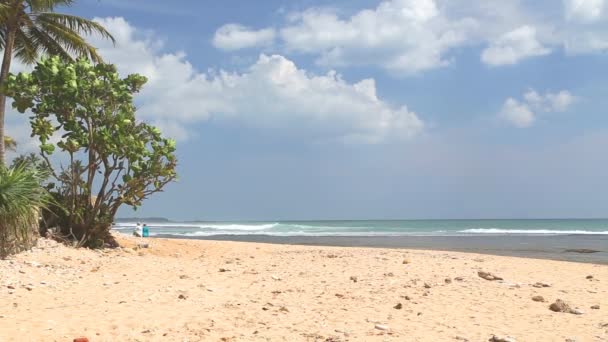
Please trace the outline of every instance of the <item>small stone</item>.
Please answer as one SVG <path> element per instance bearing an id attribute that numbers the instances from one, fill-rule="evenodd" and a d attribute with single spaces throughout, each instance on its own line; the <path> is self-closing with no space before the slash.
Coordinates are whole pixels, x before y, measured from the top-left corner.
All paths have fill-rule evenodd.
<path id="1" fill-rule="evenodd" d="M 431 285 L 427 283 L 424 283 L 424 288 L 428 288 L 427 289 L 431 288 Z"/>
<path id="2" fill-rule="evenodd" d="M 74 337 L 73 342 L 89 342 L 89 339 L 85 337 L 80 337 L 79 338 L 75 338 Z"/>
<path id="3" fill-rule="evenodd" d="M 403 297 L 404 299 L 410 301 L 411 299 L 411 297 L 407 295 Z"/>
<path id="4" fill-rule="evenodd" d="M 462 277 L 458 277 L 454 278 L 456 281 L 462 281 L 465 279 Z"/>
<path id="5" fill-rule="evenodd" d="M 587 278 L 585 279 L 591 279 L 595 278 L 591 275 L 589 275 L 585 277 Z"/>
<path id="6" fill-rule="evenodd" d="M 516 342 L 516 338 L 515 340 L 514 338 L 509 336 L 505 336 L 493 335 L 489 340 L 489 342 Z"/>
<path id="7" fill-rule="evenodd" d="M 569 312 L 571 309 L 569 305 L 562 300 L 561 299 L 557 299 L 554 303 L 552 303 L 549 307 L 550 310 L 556 312 Z"/>
<path id="8" fill-rule="evenodd" d="M 403 304 L 399 303 L 397 304 L 392 308 L 399 310 L 402 309 L 402 305 Z"/>
<path id="9" fill-rule="evenodd" d="M 409 259 L 404 259 L 402 262 L 402 264 L 410 264 L 411 263 Z"/>
<path id="10" fill-rule="evenodd" d="M 358 280 L 358 277 L 354 276 L 350 276 L 350 280 L 354 282 L 355 284 Z"/>
<path id="11" fill-rule="evenodd" d="M 590 307 L 592 308 L 590 309 L 599 310 L 600 308 L 600 306 L 598 305 L 594 305 Z"/>
<path id="12" fill-rule="evenodd" d="M 14 290 L 16 288 L 12 285 L 7 285 L 7 288 L 10 289 Z"/>
<path id="13" fill-rule="evenodd" d="M 532 299 L 533 301 L 538 302 L 544 302 L 545 300 L 543 296 L 533 296 Z"/>
<path id="14" fill-rule="evenodd" d="M 451 284 L 452 282 L 453 281 L 449 278 L 445 278 L 447 279 L 444 279 L 444 282 L 447 284 Z"/>
<path id="15" fill-rule="evenodd" d="M 375 324 L 375 329 L 385 331 L 387 331 L 391 329 L 386 325 L 379 324 Z"/>
<path id="16" fill-rule="evenodd" d="M 219 272 L 229 272 L 230 270 L 225 268 L 221 268 L 220 267 Z"/>
<path id="17" fill-rule="evenodd" d="M 281 279 L 279 276 L 273 275 L 272 274 L 271 278 L 276 281 L 280 281 Z"/>
<path id="18" fill-rule="evenodd" d="M 458 335 L 454 337 L 454 339 L 460 341 L 469 342 L 469 339 L 465 337 L 461 336 L 458 336 Z"/>
<path id="19" fill-rule="evenodd" d="M 388 277 L 392 277 L 395 275 L 391 272 L 383 274 Z"/>
<path id="20" fill-rule="evenodd" d="M 180 277 L 178 278 L 183 279 L 187 279 L 190 277 L 187 275 L 180 275 Z"/>
<path id="21" fill-rule="evenodd" d="M 178 297 L 178 299 L 184 300 L 188 299 L 186 298 L 188 297 L 183 294 L 180 294 Z"/>
<path id="22" fill-rule="evenodd" d="M 493 274 L 489 272 L 482 271 L 478 271 L 478 276 L 486 280 L 493 281 L 498 280 L 502 280 L 504 279 L 500 277 Z"/>
<path id="23" fill-rule="evenodd" d="M 531 286 L 534 286 L 532 287 L 539 288 L 546 288 L 551 287 L 551 285 L 546 283 L 541 282 L 537 282 Z"/>
<path id="24" fill-rule="evenodd" d="M 581 315 L 584 314 L 584 311 L 577 309 L 573 309 L 569 310 L 569 313 L 577 315 Z"/>

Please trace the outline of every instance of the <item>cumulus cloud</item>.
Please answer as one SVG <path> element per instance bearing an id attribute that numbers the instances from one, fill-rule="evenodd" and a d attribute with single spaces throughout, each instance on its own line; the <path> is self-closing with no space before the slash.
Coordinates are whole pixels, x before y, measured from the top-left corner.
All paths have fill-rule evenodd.
<path id="1" fill-rule="evenodd" d="M 358 64 L 378 64 L 385 69 L 410 74 L 447 65 L 450 61 L 446 55 L 452 48 L 460 46 L 466 42 L 469 31 L 475 28 L 476 22 L 470 19 L 449 20 L 440 10 L 434 0 L 393 0 L 381 2 L 375 9 L 366 9 L 346 18 L 340 18 L 336 13 L 326 9 L 309 9 L 299 13 L 292 13 L 289 17 L 289 23 L 279 32 L 287 50 L 305 53 L 318 54 L 318 62 L 325 65 Z"/>
<path id="2" fill-rule="evenodd" d="M 224 50 L 235 50 L 260 46 L 266 46 L 273 43 L 275 37 L 275 30 L 271 28 L 267 28 L 258 30 L 253 30 L 247 27 L 237 24 L 226 24 L 219 28 L 215 33 L 212 42 L 215 47 Z"/>
<path id="3" fill-rule="evenodd" d="M 235 122 L 257 129 L 280 129 L 294 132 L 298 131 L 318 140 L 334 140 L 369 143 L 412 137 L 421 131 L 424 125 L 417 115 L 404 106 L 396 107 L 388 104 L 377 96 L 374 79 L 366 79 L 350 84 L 334 71 L 321 75 L 316 75 L 296 66 L 294 62 L 280 55 L 260 55 L 259 59 L 244 71 L 211 70 L 206 72 L 198 72 L 188 61 L 185 53 L 163 53 L 161 42 L 143 34 L 122 18 L 95 19 L 104 25 L 116 38 L 116 47 L 104 41 L 95 41 L 101 53 L 109 62 L 116 63 L 122 74 L 141 73 L 149 78 L 149 82 L 137 98 L 141 114 L 147 120 L 159 124 L 165 131 L 183 138 L 192 133 L 187 128 L 189 124 L 213 118 L 223 122 Z"/>
<path id="4" fill-rule="evenodd" d="M 512 98 L 508 98 L 503 105 L 499 115 L 503 119 L 517 127 L 523 128 L 532 126 L 536 120 L 539 113 L 551 113 L 567 111 L 576 100 L 576 97 L 572 95 L 569 91 L 563 90 L 556 93 L 546 92 L 545 94 L 541 94 L 531 88 L 523 96 L 522 101 Z"/>
<path id="5" fill-rule="evenodd" d="M 521 1 L 417 0 L 382 0 L 378 5 L 345 15 L 345 10 L 314 7 L 286 14 L 285 23 L 276 29 L 276 36 L 270 50 L 282 54 L 299 53 L 313 56 L 318 64 L 331 67 L 372 66 L 384 69 L 390 74 L 395 76 L 416 74 L 450 65 L 454 61 L 459 50 L 467 47 L 482 48 L 481 61 L 487 65 L 499 66 L 516 64 L 528 58 L 543 56 L 563 48 L 569 54 L 587 54 L 605 51 L 608 47 L 608 37 L 605 12 L 606 0 L 568 0 L 548 2 L 541 7 Z M 253 29 L 241 28 L 247 34 L 261 32 Z M 545 8 L 546 12 L 539 12 L 537 8 Z M 234 44 L 232 50 L 239 48 L 239 44 Z M 253 42 L 242 47 L 253 47 Z M 563 11 L 564 15 L 554 15 Z"/>
<path id="6" fill-rule="evenodd" d="M 526 25 L 504 34 L 494 41 L 490 43 L 489 47 L 482 52 L 481 59 L 484 63 L 493 66 L 515 64 L 525 58 L 549 54 L 551 50 L 545 47 L 537 40 L 535 27 Z"/>
<path id="7" fill-rule="evenodd" d="M 600 19 L 604 10 L 605 2 L 604 0 L 564 0 L 564 6 L 565 16 L 567 20 L 571 20 L 585 22 L 592 22 Z"/>

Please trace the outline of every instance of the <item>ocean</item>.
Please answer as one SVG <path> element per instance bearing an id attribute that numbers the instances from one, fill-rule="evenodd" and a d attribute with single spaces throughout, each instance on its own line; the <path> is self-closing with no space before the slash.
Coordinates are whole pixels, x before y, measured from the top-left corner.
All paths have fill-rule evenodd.
<path id="1" fill-rule="evenodd" d="M 498 220 L 404 220 L 330 221 L 224 222 L 195 222 L 147 221 L 151 237 L 235 241 L 326 246 L 398 248 L 439 250 L 570 261 L 608 264 L 608 219 L 544 219 L 524 220 L 520 219 Z M 134 221 L 122 221 L 115 224 L 114 229 L 120 232 L 130 234 L 136 225 Z"/>
<path id="2" fill-rule="evenodd" d="M 305 236 L 311 237 L 344 236 L 467 236 L 492 235 L 532 235 L 536 236 L 553 235 L 608 235 L 608 219 L 536 219 L 532 220 L 516 219 L 494 220 L 375 220 L 353 221 L 344 220 L 336 221 L 309 221 L 245 222 L 146 222 L 150 228 L 152 236 L 158 235 L 178 237 L 205 237 L 221 235 L 258 235 L 288 237 Z M 119 231 L 128 232 L 134 229 L 136 222 L 117 222 L 114 228 Z"/>

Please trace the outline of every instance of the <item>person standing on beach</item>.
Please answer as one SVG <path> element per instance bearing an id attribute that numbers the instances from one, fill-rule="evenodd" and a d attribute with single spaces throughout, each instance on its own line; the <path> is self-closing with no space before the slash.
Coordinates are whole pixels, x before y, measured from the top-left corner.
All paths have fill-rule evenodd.
<path id="1" fill-rule="evenodd" d="M 149 237 L 149 229 L 148 225 L 144 223 L 143 225 L 142 234 L 143 237 Z"/>

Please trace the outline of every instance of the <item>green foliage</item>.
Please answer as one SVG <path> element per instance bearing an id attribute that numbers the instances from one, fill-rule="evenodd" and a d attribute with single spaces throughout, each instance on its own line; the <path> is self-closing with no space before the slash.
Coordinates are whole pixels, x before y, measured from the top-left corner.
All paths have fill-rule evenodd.
<path id="1" fill-rule="evenodd" d="M 17 142 L 12 138 L 8 136 L 4 136 L 3 139 L 5 148 L 8 150 L 15 151 L 17 147 Z"/>
<path id="2" fill-rule="evenodd" d="M 110 226 L 119 207 L 124 204 L 137 208 L 150 195 L 161 190 L 168 183 L 176 178 L 175 141 L 161 137 L 160 130 L 148 124 L 136 121 L 133 95 L 141 90 L 147 78 L 134 74 L 121 79 L 114 65 L 102 64 L 93 65 L 83 58 L 73 63 L 63 62 L 58 56 L 40 61 L 32 73 L 22 73 L 8 77 L 6 94 L 14 98 L 13 106 L 22 113 L 29 109 L 34 113 L 30 118 L 32 136 L 39 138 L 42 157 L 51 168 L 50 156 L 59 152 L 70 163 L 59 172 L 52 175 L 59 183 L 57 190 L 69 214 L 69 222 L 63 229 L 63 233 L 79 240 L 80 244 L 95 247 L 106 239 Z M 63 134 L 57 143 L 53 143 L 51 137 L 58 132 Z"/>
<path id="3" fill-rule="evenodd" d="M 0 166 L 0 257 L 4 257 L 12 253 L 25 249 L 30 248 L 38 232 L 38 213 L 47 206 L 50 198 L 48 192 L 40 185 L 45 176 L 35 168 L 28 168 L 23 165 L 9 169 Z"/>

